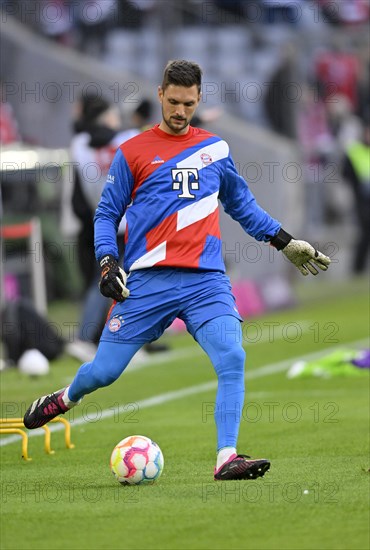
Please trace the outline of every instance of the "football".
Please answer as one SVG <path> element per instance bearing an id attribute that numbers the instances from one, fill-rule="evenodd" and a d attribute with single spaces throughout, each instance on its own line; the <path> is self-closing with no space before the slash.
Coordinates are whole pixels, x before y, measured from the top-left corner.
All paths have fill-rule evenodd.
<path id="1" fill-rule="evenodd" d="M 157 444 L 146 436 L 134 435 L 121 440 L 114 448 L 110 460 L 110 467 L 113 474 L 120 483 L 126 485 L 134 485 L 154 483 L 160 476 L 163 470 L 164 460 L 162 452 Z"/>

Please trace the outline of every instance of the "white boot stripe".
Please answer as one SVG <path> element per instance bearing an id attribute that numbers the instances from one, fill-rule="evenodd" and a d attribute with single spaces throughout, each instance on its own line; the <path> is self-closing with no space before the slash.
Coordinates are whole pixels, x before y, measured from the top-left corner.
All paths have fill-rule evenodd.
<path id="1" fill-rule="evenodd" d="M 42 404 L 45 399 L 48 396 L 44 396 L 40 398 L 39 399 L 34 401 L 31 407 L 30 414 L 32 414 L 36 408 L 37 407 Z"/>

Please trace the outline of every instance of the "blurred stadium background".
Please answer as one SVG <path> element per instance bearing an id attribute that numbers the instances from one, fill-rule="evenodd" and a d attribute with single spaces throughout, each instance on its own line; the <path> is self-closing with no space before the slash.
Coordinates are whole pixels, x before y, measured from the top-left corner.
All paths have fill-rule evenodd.
<path id="1" fill-rule="evenodd" d="M 16 285 L 15 294 L 32 294 L 30 264 L 43 262 L 47 294 L 38 298 L 38 309 L 43 313 L 54 300 L 79 301 L 83 290 L 73 246 L 78 226 L 70 205 L 73 180 L 69 150 L 77 100 L 84 94 L 95 93 L 118 105 L 122 113 L 123 128 L 131 128 L 133 112 L 143 99 L 149 99 L 155 106 L 150 122 L 156 123 L 160 114 L 156 101 L 156 90 L 168 59 L 183 58 L 198 62 L 204 70 L 203 96 L 199 110 L 202 125 L 228 140 L 239 171 L 247 180 L 261 205 L 280 220 L 288 231 L 315 244 L 334 261 L 325 281 L 342 281 L 352 278 L 352 254 L 358 231 L 354 197 L 351 187 L 343 178 L 341 166 L 347 147 L 360 138 L 364 126 L 369 119 L 368 91 L 369 83 L 369 4 L 367 0 L 184 0 L 180 2 L 169 0 L 1 0 L 1 176 L 4 226 L 39 219 L 43 238 L 42 249 L 34 242 L 26 253 L 23 242 L 3 240 L 3 274 L 10 285 Z M 284 259 L 251 239 L 228 217 L 222 216 L 224 254 L 229 273 L 235 285 L 247 283 L 252 292 L 262 293 L 263 309 L 271 310 L 295 302 L 295 284 L 300 276 Z M 259 306 L 245 305 L 246 314 L 261 313 Z M 33 275 L 42 286 L 42 277 L 39 272 Z"/>
<path id="2" fill-rule="evenodd" d="M 1 417 L 21 417 L 32 400 L 70 382 L 81 360 L 64 346 L 74 343 L 86 291 L 77 256 L 78 222 L 71 205 L 74 176 L 70 147 L 79 99 L 86 94 L 101 96 L 121 109 L 123 130 L 133 127 L 135 110 L 146 99 L 154 104 L 148 123 L 156 123 L 160 115 L 155 95 L 168 59 L 183 58 L 199 62 L 204 70 L 203 96 L 199 109 L 199 124 L 228 140 L 235 162 L 261 204 L 293 234 L 317 245 L 333 262 L 328 272 L 305 278 L 270 247 L 250 239 L 231 218 L 221 215 L 225 260 L 240 310 L 247 320 L 242 329 L 248 354 L 247 404 L 264 412 L 261 419 L 243 418 L 239 447 L 255 456 L 269 456 L 274 463 L 269 476 L 254 484 L 228 486 L 225 494 L 211 481 L 214 452 L 213 418 L 203 419 L 204 408 L 213 404 L 216 381 L 212 367 L 188 334 L 168 334 L 162 339 L 171 350 L 132 364 L 119 382 L 87 398 L 81 408 L 71 410 L 73 455 L 54 434 L 55 458 L 44 454 L 37 429 L 29 443 L 33 462 L 21 461 L 18 434 L 1 437 L 2 548 L 235 548 L 368 549 L 368 395 L 365 370 L 345 364 L 353 377 L 342 378 L 339 365 L 353 348 L 365 348 L 369 317 L 368 274 L 366 263 L 355 268 L 353 260 L 359 229 L 359 204 L 350 182 L 342 174 L 348 148 L 359 141 L 369 119 L 369 0 L 0 0 L 0 77 L 1 83 L 0 122 L 1 238 L 2 328 L 16 348 L 39 348 L 52 362 L 52 367 L 37 354 L 25 369 L 17 360 L 1 374 Z M 165 470 L 160 482 L 146 491 L 128 493 L 112 479 L 108 466 L 111 449 L 121 438 L 134 433 L 144 433 L 159 443 L 165 455 Z M 322 357 L 334 376 L 286 378 L 287 369 Z M 292 408 L 302 414 L 297 424 L 281 413 Z M 369 188 L 369 164 L 360 167 L 365 191 Z M 41 318 L 22 300 L 31 298 Z M 11 365 L 2 353 L 1 368 Z M 28 376 L 36 365 L 40 377 Z M 365 235 L 364 256 L 370 239 Z"/>

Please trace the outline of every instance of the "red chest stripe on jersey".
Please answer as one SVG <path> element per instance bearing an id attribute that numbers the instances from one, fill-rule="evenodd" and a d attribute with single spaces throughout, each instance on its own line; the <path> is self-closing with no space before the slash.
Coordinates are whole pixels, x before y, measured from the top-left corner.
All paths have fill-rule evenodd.
<path id="1" fill-rule="evenodd" d="M 146 235 L 146 248 L 148 252 L 165 241 L 171 240 L 172 236 L 175 236 L 177 231 L 177 211 L 164 220 L 156 227 L 149 231 Z"/>
<path id="2" fill-rule="evenodd" d="M 138 188 L 164 163 L 184 152 L 186 149 L 198 144 L 212 136 L 209 132 L 199 129 L 190 127 L 191 136 L 168 136 L 155 127 L 123 143 L 120 148 L 128 164 L 134 179 L 134 185 L 132 193 L 132 199 L 135 198 Z M 163 159 L 163 163 L 159 162 Z"/>
<path id="3" fill-rule="evenodd" d="M 174 266 L 192 268 L 197 268 L 206 243 L 207 237 L 212 236 L 220 238 L 219 217 L 219 210 L 217 209 L 210 215 L 180 230 L 176 230 L 177 224 L 177 213 L 170 216 L 155 228 L 147 233 L 147 250 L 149 251 L 165 241 L 166 241 L 166 258 L 162 261 L 156 263 L 155 266 Z"/>

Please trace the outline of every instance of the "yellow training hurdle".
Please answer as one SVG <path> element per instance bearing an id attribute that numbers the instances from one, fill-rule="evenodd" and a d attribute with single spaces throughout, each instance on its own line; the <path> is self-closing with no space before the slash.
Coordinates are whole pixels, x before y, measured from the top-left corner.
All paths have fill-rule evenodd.
<path id="1" fill-rule="evenodd" d="M 28 436 L 22 418 L 0 418 L 0 434 L 17 434 L 21 436 L 22 440 L 22 458 L 27 461 L 32 460 L 28 455 Z M 64 436 L 66 448 L 71 449 L 76 446 L 71 441 L 71 426 L 68 420 L 61 417 L 57 417 L 48 422 L 51 423 L 56 423 L 58 422 L 64 424 Z M 45 432 L 44 437 L 44 449 L 47 454 L 54 454 L 55 451 L 51 449 L 51 432 L 48 426 L 46 425 L 42 426 L 42 428 Z"/>

